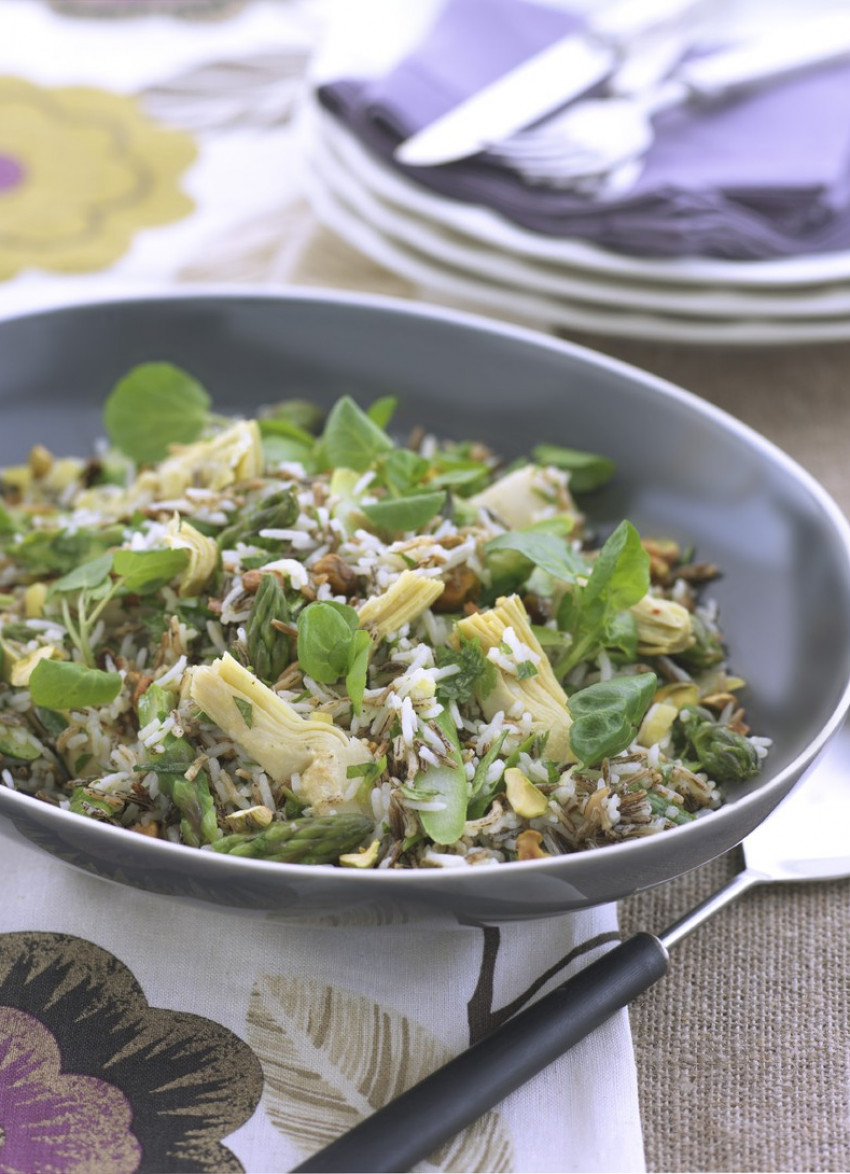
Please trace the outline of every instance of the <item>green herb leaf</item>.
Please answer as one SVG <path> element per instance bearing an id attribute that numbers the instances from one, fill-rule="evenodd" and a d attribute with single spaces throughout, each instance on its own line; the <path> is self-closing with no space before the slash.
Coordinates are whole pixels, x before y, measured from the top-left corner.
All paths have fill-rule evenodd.
<path id="1" fill-rule="evenodd" d="M 346 686 L 355 715 L 361 712 L 363 696 L 366 687 L 368 670 L 373 644 L 368 632 L 362 629 L 358 629 L 351 634 L 348 650 L 348 659 L 346 677 Z"/>
<path id="2" fill-rule="evenodd" d="M 406 448 L 395 448 L 378 461 L 380 478 L 391 492 L 402 495 L 411 492 L 423 478 L 430 468 L 429 461 Z"/>
<path id="3" fill-rule="evenodd" d="M 440 700 L 445 702 L 453 700 L 463 703 L 469 700 L 474 693 L 481 698 L 485 697 L 492 691 L 497 679 L 497 671 L 494 664 L 488 660 L 482 649 L 479 638 L 468 639 L 461 636 L 459 648 L 455 649 L 445 645 L 436 650 L 436 662 L 439 669 L 452 665 L 458 665 L 459 672 L 442 678 L 437 682 L 437 695 Z"/>
<path id="4" fill-rule="evenodd" d="M 282 421 L 292 425 L 313 440 L 321 430 L 324 417 L 324 412 L 319 406 L 310 401 L 293 397 L 271 406 L 264 411 L 260 418 L 261 431 L 266 421 Z"/>
<path id="5" fill-rule="evenodd" d="M 629 521 L 622 521 L 600 550 L 587 583 L 583 588 L 576 586 L 564 595 L 558 614 L 558 627 L 572 635 L 573 641 L 568 651 L 555 667 L 556 674 L 562 676 L 578 663 L 595 655 L 602 647 L 624 647 L 625 625 L 620 616 L 647 594 L 650 585 L 649 556 L 641 544 L 639 533 Z"/>
<path id="6" fill-rule="evenodd" d="M 120 550 L 115 552 L 113 569 L 122 579 L 122 586 L 130 593 L 141 595 L 151 594 L 169 583 L 188 565 L 189 553 L 186 549 L 157 549 L 145 551 Z"/>
<path id="7" fill-rule="evenodd" d="M 371 403 L 366 413 L 370 420 L 382 430 L 386 428 L 394 415 L 398 405 L 398 397 L 390 396 L 382 396 Z"/>
<path id="8" fill-rule="evenodd" d="M 21 538 L 4 544 L 4 549 L 36 576 L 66 573 L 106 552 L 109 548 L 121 544 L 124 534 L 123 526 L 115 525 L 99 530 L 83 528 L 73 531 L 40 529 L 31 531 Z"/>
<path id="9" fill-rule="evenodd" d="M 113 444 L 137 463 L 153 463 L 165 457 L 172 443 L 188 444 L 199 437 L 208 419 L 210 397 L 198 381 L 180 368 L 166 362 L 149 362 L 135 367 L 117 383 L 106 401 L 104 419 L 106 430 Z"/>
<path id="10" fill-rule="evenodd" d="M 606 612 L 613 615 L 634 605 L 648 592 L 650 584 L 649 557 L 634 526 L 626 520 L 619 524 L 600 550 L 583 596 L 585 608 L 600 603 Z"/>
<path id="11" fill-rule="evenodd" d="M 79 708 L 104 706 L 114 700 L 121 688 L 122 680 L 118 673 L 106 672 L 73 662 L 42 659 L 37 664 L 30 678 L 29 688 L 33 704 L 55 710 L 65 710 Z"/>
<path id="12" fill-rule="evenodd" d="M 432 472 L 427 483 L 430 488 L 450 488 L 465 495 L 470 495 L 486 487 L 490 476 L 490 471 L 487 465 L 479 461 L 460 459 L 448 459 L 438 456 L 432 466 Z"/>
<path id="13" fill-rule="evenodd" d="M 363 473 L 379 454 L 391 450 L 394 444 L 383 430 L 348 396 L 343 396 L 333 407 L 327 419 L 322 438 L 322 445 L 327 463 L 331 468 L 346 468 Z"/>
<path id="14" fill-rule="evenodd" d="M 654 673 L 644 673 L 633 676 L 617 677 L 591 685 L 570 697 L 568 705 L 573 721 L 570 731 L 570 745 L 584 765 L 598 765 L 604 758 L 613 756 L 626 749 L 634 738 L 657 688 L 657 679 Z"/>
<path id="15" fill-rule="evenodd" d="M 59 579 L 52 586 L 52 592 L 67 593 L 79 591 L 86 589 L 90 590 L 98 587 L 107 580 L 113 567 L 114 557 L 110 552 L 83 564 Z"/>
<path id="16" fill-rule="evenodd" d="M 537 464 L 554 466 L 570 473 L 569 486 L 576 492 L 589 492 L 607 483 L 615 472 L 615 463 L 609 459 L 596 454 L 549 444 L 543 444 L 536 447 L 531 454 Z"/>
<path id="17" fill-rule="evenodd" d="M 445 492 L 430 492 L 392 499 L 388 498 L 370 505 L 362 506 L 363 512 L 376 528 L 393 533 L 418 530 L 441 511 L 445 502 Z"/>
<path id="18" fill-rule="evenodd" d="M 233 700 L 243 719 L 248 729 L 253 728 L 253 707 L 252 703 L 241 697 L 234 695 Z"/>
<path id="19" fill-rule="evenodd" d="M 305 607 L 298 617 L 297 625 L 298 629 L 297 654 L 300 665 L 305 674 L 322 683 L 333 683 L 349 671 L 349 647 L 358 623 L 357 614 L 353 608 L 331 602 L 313 602 Z"/>
<path id="20" fill-rule="evenodd" d="M 273 416 L 259 419 L 258 424 L 262 438 L 276 436 L 290 439 L 309 449 L 315 444 L 315 437 L 309 432 L 300 427 L 285 416 Z"/>
<path id="21" fill-rule="evenodd" d="M 581 554 L 575 552 L 563 538 L 555 534 L 539 530 L 525 529 L 499 535 L 486 543 L 484 552 L 488 555 L 502 551 L 509 551 L 519 554 L 529 563 L 540 568 L 559 580 L 573 582 L 577 575 L 588 574 L 588 564 Z"/>

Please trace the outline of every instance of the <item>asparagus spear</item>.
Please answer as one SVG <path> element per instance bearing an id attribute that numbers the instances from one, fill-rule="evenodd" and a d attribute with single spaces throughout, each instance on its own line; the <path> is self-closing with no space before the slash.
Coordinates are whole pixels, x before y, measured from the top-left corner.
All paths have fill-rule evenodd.
<path id="1" fill-rule="evenodd" d="M 296 497 L 290 490 L 282 490 L 266 497 L 258 504 L 258 508 L 246 508 L 238 519 L 219 533 L 217 541 L 220 550 L 233 548 L 237 542 L 241 541 L 262 547 L 269 545 L 270 540 L 260 538 L 260 531 L 266 529 L 287 529 L 297 520 L 299 509 Z"/>
<path id="2" fill-rule="evenodd" d="M 290 662 L 291 654 L 291 640 L 274 627 L 272 620 L 287 622 L 290 617 L 286 597 L 278 577 L 272 573 L 262 575 L 247 628 L 246 637 L 248 657 L 256 675 L 264 682 L 271 685 L 278 679 Z"/>
<path id="3" fill-rule="evenodd" d="M 329 864 L 336 862 L 339 856 L 356 848 L 373 829 L 373 823 L 361 815 L 345 813 L 274 823 L 260 832 L 228 835 L 217 841 L 213 846 L 216 851 L 236 856 L 244 856 L 282 863 Z"/>
<path id="4" fill-rule="evenodd" d="M 187 769 L 197 756 L 196 750 L 187 739 L 168 734 L 162 740 L 163 753 L 150 753 L 151 769 L 155 770 L 158 760 L 171 769 L 158 774 L 160 788 L 172 801 L 181 813 L 181 830 L 184 843 L 196 847 L 219 840 L 221 834 L 206 772 L 201 769 L 192 781 L 173 771 L 173 764 L 185 762 Z M 153 682 L 139 700 L 139 721 L 142 728 L 152 721 L 165 719 L 173 708 L 172 694 Z"/>

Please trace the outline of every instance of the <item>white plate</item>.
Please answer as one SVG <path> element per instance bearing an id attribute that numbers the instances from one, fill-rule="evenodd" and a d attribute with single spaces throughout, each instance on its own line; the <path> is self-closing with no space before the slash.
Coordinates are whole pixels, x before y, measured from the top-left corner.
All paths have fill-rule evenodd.
<path id="1" fill-rule="evenodd" d="M 310 149 L 315 173 L 330 189 L 360 214 L 366 222 L 384 235 L 462 271 L 550 295 L 585 301 L 593 306 L 720 318 L 742 315 L 778 319 L 821 318 L 850 313 L 850 283 L 807 287 L 743 290 L 712 286 L 673 286 L 618 280 L 542 260 L 536 260 L 493 248 L 383 200 L 379 191 L 369 180 L 376 165 L 362 146 L 350 135 L 333 133 L 332 118 L 324 114 L 310 121 L 312 136 Z"/>
<path id="2" fill-rule="evenodd" d="M 850 318 L 791 320 L 778 322 L 761 319 L 704 320 L 591 306 L 580 301 L 535 294 L 503 282 L 477 280 L 473 275 L 445 264 L 435 264 L 433 258 L 383 234 L 360 215 L 340 194 L 330 189 L 308 159 L 305 179 L 308 196 L 320 221 L 380 265 L 407 278 L 441 300 L 498 315 L 546 330 L 563 329 L 628 338 L 715 345 L 770 345 L 850 340 Z"/>
<path id="3" fill-rule="evenodd" d="M 359 148 L 358 161 L 361 177 L 380 198 L 411 214 L 495 248 L 527 258 L 566 265 L 598 276 L 644 282 L 696 286 L 710 285 L 740 288 L 781 289 L 850 281 L 850 251 L 757 261 L 732 261 L 695 257 L 654 259 L 616 253 L 587 242 L 538 234 L 518 227 L 487 208 L 443 197 L 409 180 L 383 164 L 361 146 L 340 123 L 322 111 L 326 136 L 342 152 L 351 144 Z"/>

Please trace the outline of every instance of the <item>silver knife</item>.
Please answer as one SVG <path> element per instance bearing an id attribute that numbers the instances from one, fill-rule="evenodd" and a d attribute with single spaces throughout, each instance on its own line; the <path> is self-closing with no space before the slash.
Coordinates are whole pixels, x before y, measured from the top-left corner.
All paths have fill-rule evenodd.
<path id="1" fill-rule="evenodd" d="M 585 32 L 571 34 L 532 56 L 406 140 L 394 152 L 397 161 L 410 166 L 432 166 L 452 162 L 480 152 L 577 97 L 608 77 L 618 64 L 622 45 L 634 36 L 683 18 L 699 4 L 699 0 L 616 0 L 599 13 Z"/>

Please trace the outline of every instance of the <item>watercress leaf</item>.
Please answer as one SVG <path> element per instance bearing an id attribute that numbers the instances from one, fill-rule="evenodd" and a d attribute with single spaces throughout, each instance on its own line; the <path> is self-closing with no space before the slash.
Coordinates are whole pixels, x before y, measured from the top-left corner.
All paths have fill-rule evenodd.
<path id="1" fill-rule="evenodd" d="M 362 629 L 358 629 L 352 633 L 348 650 L 348 661 L 345 682 L 355 715 L 361 711 L 363 697 L 367 682 L 368 668 L 373 644 L 368 632 Z"/>
<path id="2" fill-rule="evenodd" d="M 75 662 L 41 659 L 30 676 L 29 688 L 33 704 L 53 710 L 65 710 L 106 705 L 117 697 L 123 681 L 118 673 L 101 671 Z"/>
<path id="3" fill-rule="evenodd" d="M 462 492 L 466 495 L 470 495 L 486 486 L 489 479 L 489 469 L 480 462 L 471 462 L 465 465 L 446 468 L 429 477 L 428 482 L 429 487 L 436 488 L 449 488 Z"/>
<path id="4" fill-rule="evenodd" d="M 258 419 L 258 425 L 263 438 L 274 436 L 290 439 L 311 450 L 315 442 L 315 437 L 309 432 L 300 427 L 285 416 L 273 416 Z"/>
<path id="5" fill-rule="evenodd" d="M 33 530 L 18 540 L 4 545 L 6 550 L 14 555 L 15 559 L 34 574 L 45 575 L 70 572 L 81 564 L 95 558 L 123 540 L 124 528 L 117 525 L 98 530 L 83 528 L 74 531 L 56 530 Z"/>
<path id="6" fill-rule="evenodd" d="M 104 425 L 112 443 L 137 463 L 151 463 L 165 458 L 172 443 L 188 444 L 198 438 L 207 422 L 210 397 L 200 383 L 185 371 L 167 362 L 150 362 L 136 366 L 116 384 L 106 401 L 104 412 Z"/>
<path id="7" fill-rule="evenodd" d="M 616 613 L 607 623 L 602 637 L 606 648 L 619 650 L 628 660 L 635 660 L 637 656 L 638 628 L 636 619 L 629 611 Z"/>
<path id="8" fill-rule="evenodd" d="M 347 625 L 351 634 L 358 630 L 359 622 L 359 617 L 357 611 L 351 606 L 332 600 L 322 601 L 325 606 L 334 610 L 340 615 Z"/>
<path id="9" fill-rule="evenodd" d="M 477 637 L 470 640 L 461 636 L 459 647 L 455 649 L 446 645 L 438 648 L 436 652 L 436 662 L 438 667 L 458 666 L 458 672 L 441 678 L 437 684 L 437 696 L 442 701 L 454 700 L 461 703 L 468 701 L 474 693 L 483 699 L 491 692 L 496 683 L 497 671 L 494 664 L 488 660 L 482 649 L 480 641 Z"/>
<path id="10" fill-rule="evenodd" d="M 614 756 L 627 748 L 635 736 L 657 688 L 657 679 L 654 673 L 648 672 L 632 676 L 618 677 L 596 683 L 573 694 L 569 700 L 569 708 L 573 721 L 570 731 L 570 743 L 573 751 L 584 765 L 598 765 L 604 758 Z"/>
<path id="11" fill-rule="evenodd" d="M 362 506 L 362 511 L 377 529 L 394 533 L 418 530 L 443 510 L 446 497 L 445 493 L 441 491 L 415 494 L 399 498 L 387 498 L 373 504 Z"/>
<path id="12" fill-rule="evenodd" d="M 637 603 L 649 591 L 650 581 L 649 557 L 642 545 L 638 532 L 628 520 L 624 520 L 616 528 L 602 547 L 595 561 L 583 597 L 585 607 L 597 601 L 604 602 L 604 610 L 609 616 L 625 610 Z"/>
<path id="13" fill-rule="evenodd" d="M 340 605 L 322 601 L 311 603 L 299 614 L 297 623 L 298 631 L 297 650 L 298 660 L 305 674 L 322 683 L 331 683 L 336 681 L 348 671 L 348 651 L 351 641 L 352 629 L 344 613 L 340 612 Z"/>
<path id="14" fill-rule="evenodd" d="M 99 586 L 107 580 L 113 567 L 114 555 L 110 553 L 106 553 L 79 566 L 56 581 L 52 586 L 51 591 L 59 593 L 66 593 L 79 591 L 85 589 L 93 589 Z"/>
<path id="15" fill-rule="evenodd" d="M 408 449 L 396 448 L 381 458 L 379 470 L 381 478 L 389 490 L 402 495 L 409 492 L 419 483 L 430 468 L 429 461 Z"/>
<path id="16" fill-rule="evenodd" d="M 549 444 L 541 444 L 532 451 L 533 460 L 540 465 L 551 465 L 566 471 L 570 474 L 569 484 L 571 489 L 577 492 L 587 492 L 606 484 L 615 473 L 615 463 L 608 458 L 596 454 Z"/>
<path id="17" fill-rule="evenodd" d="M 347 395 L 337 401 L 328 416 L 322 438 L 322 446 L 325 460 L 331 468 L 347 468 L 361 473 L 368 469 L 378 455 L 393 448 L 393 443 L 383 430 Z"/>
<path id="18" fill-rule="evenodd" d="M 185 549 L 157 549 L 145 551 L 120 550 L 115 552 L 113 569 L 122 579 L 122 585 L 130 593 L 142 595 L 151 594 L 167 584 L 187 566 L 189 559 L 189 552 Z"/>
<path id="19" fill-rule="evenodd" d="M 386 429 L 396 411 L 398 404 L 397 396 L 383 396 L 375 400 L 369 407 L 366 413 L 370 420 L 381 429 Z"/>
<path id="20" fill-rule="evenodd" d="M 520 554 L 529 562 L 545 571 L 557 579 L 573 583 L 577 575 L 587 574 L 587 561 L 572 549 L 564 539 L 555 534 L 533 530 L 518 530 L 501 534 L 487 542 L 485 546 L 485 553 L 489 555 L 497 551 L 510 551 Z"/>
<path id="21" fill-rule="evenodd" d="M 267 408 L 262 414 L 260 421 L 261 430 L 265 421 L 271 420 L 287 422 L 305 433 L 309 434 L 311 440 L 320 432 L 324 418 L 324 412 L 318 405 L 308 400 L 293 398 L 282 401 Z"/>

